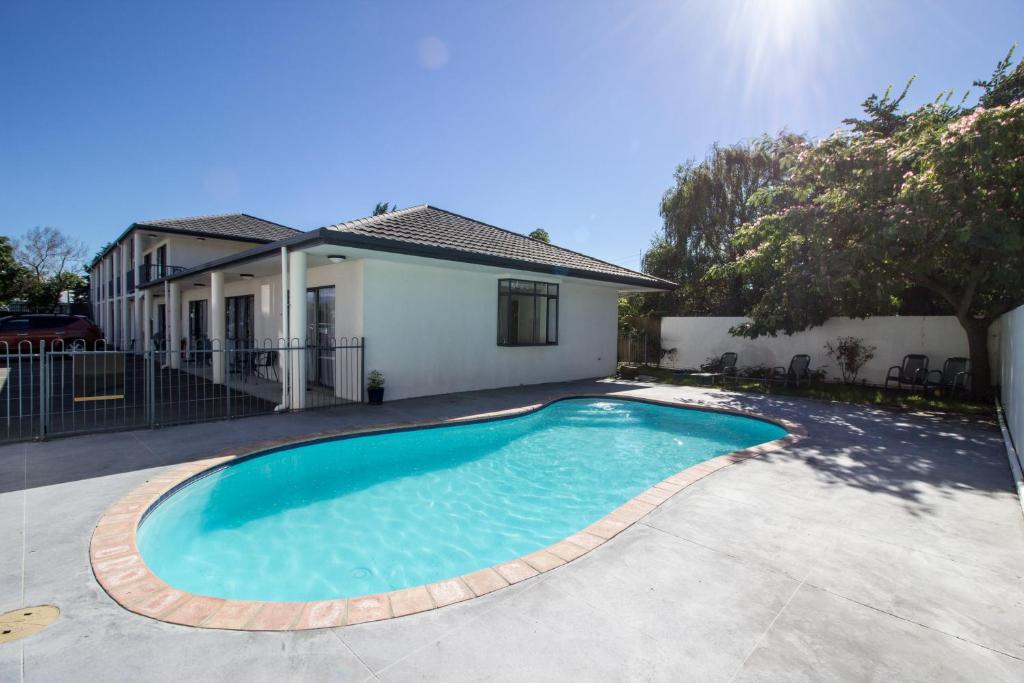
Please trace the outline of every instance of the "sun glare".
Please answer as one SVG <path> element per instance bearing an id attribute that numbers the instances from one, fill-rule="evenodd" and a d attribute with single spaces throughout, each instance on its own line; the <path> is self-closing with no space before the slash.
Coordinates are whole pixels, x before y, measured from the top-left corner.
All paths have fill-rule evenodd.
<path id="1" fill-rule="evenodd" d="M 748 106 L 757 102 L 766 106 L 792 108 L 813 106 L 820 94 L 814 90 L 839 61 L 850 58 L 855 50 L 848 30 L 843 29 L 843 11 L 846 0 L 734 0 L 716 6 L 723 31 L 720 48 L 716 53 L 717 68 L 722 70 Z"/>

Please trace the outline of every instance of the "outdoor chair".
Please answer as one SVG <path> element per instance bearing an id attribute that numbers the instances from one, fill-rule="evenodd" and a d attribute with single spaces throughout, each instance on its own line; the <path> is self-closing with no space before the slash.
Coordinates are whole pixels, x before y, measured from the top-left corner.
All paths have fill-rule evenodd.
<path id="1" fill-rule="evenodd" d="M 736 364 L 739 356 L 734 352 L 724 352 L 720 358 L 709 363 L 702 364 L 700 368 L 702 372 L 715 372 L 726 373 L 731 367 L 731 372 L 735 374 Z"/>
<path id="2" fill-rule="evenodd" d="M 932 370 L 927 374 L 925 382 L 925 389 L 936 388 L 947 392 L 950 397 L 955 397 L 959 390 L 968 391 L 971 377 L 969 359 L 962 357 L 950 357 L 945 360 L 942 371 Z"/>
<path id="3" fill-rule="evenodd" d="M 278 369 L 278 351 L 265 351 L 257 353 L 253 359 L 253 370 L 256 377 L 270 380 L 270 374 L 272 371 L 274 380 L 279 382 Z"/>
<path id="4" fill-rule="evenodd" d="M 192 349 L 190 361 L 194 364 L 212 365 L 212 345 L 209 339 L 204 336 L 195 339 Z"/>
<path id="5" fill-rule="evenodd" d="M 883 388 L 888 388 L 890 382 L 895 382 L 898 389 L 908 388 L 912 391 L 915 387 L 923 389 L 928 375 L 928 367 L 929 361 L 928 356 L 921 354 L 910 354 L 905 356 L 901 365 L 890 367 Z"/>
<path id="6" fill-rule="evenodd" d="M 701 373 L 697 373 L 698 375 L 713 376 L 717 375 L 722 377 L 723 382 L 728 379 L 736 380 L 737 376 L 737 368 L 738 354 L 734 352 L 725 352 L 719 359 L 710 363 L 701 364 Z"/>
<path id="7" fill-rule="evenodd" d="M 792 382 L 795 387 L 799 388 L 803 384 L 810 387 L 811 379 L 811 373 L 809 369 L 810 360 L 810 356 L 806 354 L 799 354 L 793 356 L 788 367 L 778 366 L 772 368 L 771 374 L 766 377 L 766 383 L 774 385 L 788 386 Z"/>

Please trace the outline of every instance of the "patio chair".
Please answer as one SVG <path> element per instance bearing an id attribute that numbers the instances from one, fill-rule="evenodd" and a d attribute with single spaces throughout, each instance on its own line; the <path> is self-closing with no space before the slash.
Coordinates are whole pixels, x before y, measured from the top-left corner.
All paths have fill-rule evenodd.
<path id="1" fill-rule="evenodd" d="M 915 387 L 923 389 L 928 375 L 928 367 L 929 361 L 928 356 L 921 354 L 908 354 L 904 358 L 901 365 L 890 367 L 883 387 L 888 388 L 891 381 L 895 381 L 898 389 L 908 388 L 912 391 Z"/>
<path id="2" fill-rule="evenodd" d="M 969 359 L 964 357 L 950 357 L 945 360 L 942 370 L 932 370 L 926 375 L 925 384 L 925 389 L 938 388 L 948 392 L 949 397 L 955 397 L 958 390 L 968 391 L 971 377 Z"/>
<path id="3" fill-rule="evenodd" d="M 273 374 L 274 381 L 279 382 L 278 369 L 278 351 L 264 351 L 256 354 L 253 360 L 253 373 L 256 377 L 270 380 L 271 370 Z"/>
<path id="4" fill-rule="evenodd" d="M 724 384 L 726 379 L 736 380 L 737 376 L 737 368 L 738 354 L 734 352 L 725 352 L 719 359 L 709 363 L 702 364 L 700 368 L 702 373 L 710 375 L 720 375 Z M 715 379 L 712 378 L 712 384 Z"/>
<path id="5" fill-rule="evenodd" d="M 789 386 L 791 381 L 798 389 L 803 384 L 810 387 L 811 379 L 811 374 L 809 368 L 810 360 L 810 356 L 806 354 L 798 354 L 793 356 L 788 367 L 778 366 L 772 368 L 771 374 L 766 377 L 766 383 L 776 385 Z"/>
<path id="6" fill-rule="evenodd" d="M 193 345 L 190 359 L 193 364 L 202 365 L 212 365 L 212 345 L 208 337 L 203 336 L 196 338 Z"/>
<path id="7" fill-rule="evenodd" d="M 699 369 L 703 372 L 714 372 L 726 374 L 727 373 L 735 374 L 737 359 L 738 361 L 738 354 L 734 352 L 724 352 L 720 358 L 709 363 L 702 364 Z"/>

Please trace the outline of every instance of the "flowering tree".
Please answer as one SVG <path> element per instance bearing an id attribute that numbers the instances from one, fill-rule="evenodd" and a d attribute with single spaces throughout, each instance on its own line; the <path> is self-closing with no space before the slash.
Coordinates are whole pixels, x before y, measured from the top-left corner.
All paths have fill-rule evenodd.
<path id="1" fill-rule="evenodd" d="M 755 337 L 761 334 L 790 333 L 821 324 L 832 316 L 863 316 L 880 309 L 906 286 L 921 286 L 941 296 L 960 322 L 968 338 L 972 368 L 972 392 L 981 397 L 991 392 L 987 344 L 987 328 L 1002 314 L 1024 302 L 1024 136 L 1023 61 L 1011 70 L 1009 57 L 1000 64 L 991 80 L 977 83 L 985 89 L 977 107 L 950 106 L 948 95 L 906 114 L 899 109 L 907 90 L 897 98 L 873 96 L 864 103 L 867 119 L 847 121 L 853 126 L 801 150 L 786 181 L 761 190 L 753 200 L 767 209 L 764 217 L 739 229 L 736 239 L 741 255 L 719 270 L 719 274 L 759 274 L 759 281 L 768 283 L 748 313 L 753 322 L 734 329 L 734 333 Z"/>

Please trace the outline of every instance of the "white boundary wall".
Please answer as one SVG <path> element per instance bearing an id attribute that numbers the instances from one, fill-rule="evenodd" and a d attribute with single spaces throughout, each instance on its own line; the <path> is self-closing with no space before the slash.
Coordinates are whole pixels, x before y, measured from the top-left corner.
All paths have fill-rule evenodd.
<path id="1" fill-rule="evenodd" d="M 828 357 L 824 344 L 841 336 L 862 337 L 866 344 L 876 346 L 875 357 L 862 368 L 858 378 L 870 384 L 882 384 L 889 367 L 899 364 L 906 354 L 921 353 L 929 355 L 929 369 L 940 369 L 946 357 L 969 356 L 966 334 L 954 316 L 880 316 L 863 319 L 835 318 L 820 326 L 789 336 L 781 333 L 776 337 L 741 338 L 730 335 L 728 329 L 745 321 L 743 317 L 667 317 L 662 319 L 661 330 L 662 348 L 677 350 L 674 360 L 667 356 L 663 364 L 676 368 L 699 367 L 708 357 L 717 357 L 728 350 L 738 353 L 738 367 L 759 365 L 787 366 L 793 355 L 803 353 L 811 355 L 811 369 L 825 368 L 829 381 L 842 376 L 834 360 Z M 1024 347 L 1024 311 L 1018 315 L 1018 345 Z M 1018 369 L 1018 374 L 1024 377 L 1024 369 Z"/>
<path id="2" fill-rule="evenodd" d="M 999 373 L 998 380 L 1001 386 L 1001 401 L 1006 419 L 1015 447 L 1019 454 L 1024 448 L 1024 305 L 1002 316 L 996 327 L 999 327 Z"/>

